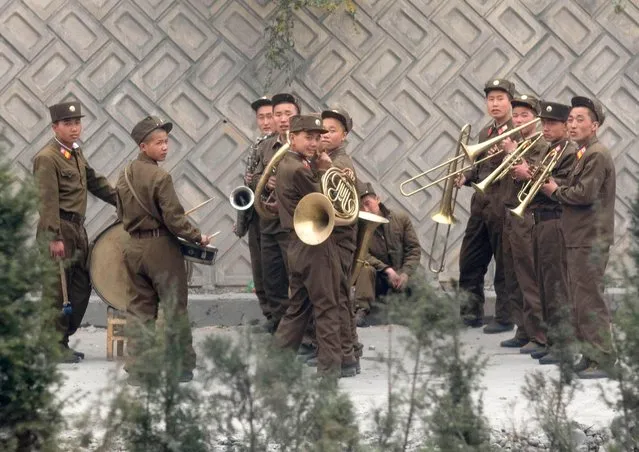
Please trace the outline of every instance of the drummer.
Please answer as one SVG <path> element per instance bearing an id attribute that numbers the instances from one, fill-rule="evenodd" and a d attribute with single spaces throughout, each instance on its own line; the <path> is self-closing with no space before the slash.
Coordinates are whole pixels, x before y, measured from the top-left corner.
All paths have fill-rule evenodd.
<path id="1" fill-rule="evenodd" d="M 116 187 L 118 202 L 118 216 L 131 238 L 123 252 L 127 277 L 127 317 L 129 326 L 133 324 L 134 319 L 147 325 L 153 325 L 157 316 L 158 306 L 161 300 L 165 311 L 169 305 L 176 311 L 169 318 L 188 318 L 187 307 L 188 286 L 184 259 L 176 236 L 204 246 L 209 243 L 209 237 L 203 235 L 188 219 L 175 191 L 171 177 L 168 172 L 158 166 L 158 162 L 164 161 L 168 152 L 168 136 L 173 124 L 154 116 L 147 116 L 134 126 L 131 136 L 139 148 L 139 156 L 121 172 Z M 182 358 L 180 381 L 184 382 L 192 380 L 196 361 L 190 328 L 180 329 L 181 348 L 185 354 Z M 125 369 L 130 373 L 129 384 L 139 384 L 142 369 L 134 367 L 135 359 L 142 351 L 129 336 L 128 343 L 128 355 Z"/>
<path id="2" fill-rule="evenodd" d="M 87 206 L 87 193 L 91 192 L 95 196 L 112 205 L 116 204 L 115 191 L 106 178 L 99 174 L 90 166 L 77 142 L 80 138 L 82 127 L 82 107 L 79 102 L 74 101 L 55 104 L 49 108 L 52 124 L 53 136 L 34 158 L 33 169 L 39 195 L 39 219 L 37 227 L 37 239 L 48 241 L 50 257 L 56 260 L 62 259 L 64 263 L 68 300 L 71 304 L 71 313 L 67 315 L 60 315 L 56 322 L 61 348 L 60 362 L 75 363 L 85 357 L 83 353 L 75 351 L 69 347 L 69 336 L 73 334 L 81 324 L 90 299 L 91 285 L 87 265 L 89 251 L 87 235 L 84 225 Z M 44 293 L 51 293 L 51 300 L 61 314 L 63 305 L 62 279 L 55 281 L 53 285 L 45 288 Z"/>

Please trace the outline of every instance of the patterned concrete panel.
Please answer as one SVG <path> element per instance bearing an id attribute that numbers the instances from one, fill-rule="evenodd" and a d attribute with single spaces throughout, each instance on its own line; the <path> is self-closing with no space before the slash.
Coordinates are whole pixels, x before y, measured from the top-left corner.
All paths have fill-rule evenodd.
<path id="1" fill-rule="evenodd" d="M 80 6 L 77 6 L 71 9 L 66 8 L 59 11 L 52 19 L 49 23 L 51 27 L 61 40 L 75 52 L 85 63 L 109 38 L 100 24 L 93 16 Z"/>
<path id="2" fill-rule="evenodd" d="M 439 208 L 443 183 L 408 199 L 399 194 L 399 183 L 451 157 L 462 125 L 472 124 L 472 141 L 487 122 L 482 88 L 487 78 L 509 77 L 520 91 L 567 103 L 573 95 L 598 96 L 609 112 L 599 135 L 615 159 L 618 181 L 615 252 L 622 251 L 627 241 L 628 209 L 627 194 L 636 192 L 639 170 L 636 146 L 639 130 L 639 3 L 625 0 L 623 12 L 615 13 L 610 0 L 358 0 L 355 21 L 343 13 L 331 14 L 314 8 L 295 11 L 295 73 L 289 86 L 285 70 L 267 74 L 264 28 L 275 12 L 276 2 L 265 0 L 40 0 L 0 1 L 0 146 L 8 148 L 4 156 L 25 176 L 31 169 L 33 156 L 51 137 L 47 104 L 78 98 L 86 113 L 82 143 L 92 165 L 114 182 L 125 164 L 138 154 L 129 134 L 135 122 L 152 113 L 174 122 L 169 155 L 163 166 L 172 173 L 180 199 L 187 209 L 214 195 L 217 199 L 192 217 L 205 232 L 223 231 L 215 240 L 220 252 L 216 266 L 196 268 L 197 285 L 245 285 L 251 279 L 246 240 L 238 240 L 231 231 L 236 216 L 228 201 L 228 192 L 241 183 L 248 143 L 257 136 L 250 102 L 260 95 L 289 91 L 298 96 L 305 113 L 338 106 L 348 109 L 355 121 L 348 145 L 360 179 L 373 182 L 383 200 L 395 209 L 406 210 L 416 224 L 426 264 L 436 227 L 429 217 Z M 455 214 L 460 221 L 451 228 L 446 274 L 454 275 L 473 189 L 460 190 Z M 87 226 L 92 236 L 115 220 L 114 209 L 90 196 Z M 424 184 L 438 175 L 419 179 Z M 440 228 L 438 246 L 445 231 Z"/>

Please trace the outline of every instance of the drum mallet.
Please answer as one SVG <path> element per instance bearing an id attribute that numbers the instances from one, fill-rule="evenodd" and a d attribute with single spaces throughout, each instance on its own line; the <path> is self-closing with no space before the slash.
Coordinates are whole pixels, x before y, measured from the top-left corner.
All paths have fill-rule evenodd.
<path id="1" fill-rule="evenodd" d="M 214 197 L 211 198 L 201 203 L 185 212 L 185 216 L 186 214 L 187 216 L 191 214 L 195 211 L 202 207 L 210 202 L 216 198 Z"/>
<path id="2" fill-rule="evenodd" d="M 63 261 L 59 259 L 59 266 L 61 283 L 63 296 L 63 304 L 62 311 L 63 315 L 70 316 L 72 315 L 72 306 L 69 301 L 68 297 L 66 276 Z"/>

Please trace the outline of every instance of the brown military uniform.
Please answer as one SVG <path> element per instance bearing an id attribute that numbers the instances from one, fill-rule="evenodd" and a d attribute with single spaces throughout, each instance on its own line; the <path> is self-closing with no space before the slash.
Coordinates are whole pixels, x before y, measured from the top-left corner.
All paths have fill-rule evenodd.
<path id="1" fill-rule="evenodd" d="M 533 243 L 533 256 L 542 310 L 542 318 L 535 313 L 530 314 L 525 312 L 526 329 L 531 339 L 540 344 L 547 344 L 547 329 L 555 326 L 558 320 L 556 316 L 561 306 L 570 306 L 568 288 L 566 254 L 565 242 L 560 220 L 562 208 L 558 202 L 539 192 L 532 201 L 526 213 L 526 217 L 532 218 L 534 224 L 532 229 Z M 538 158 L 538 164 L 549 153 L 564 150 L 561 158 L 552 172 L 552 176 L 559 185 L 565 185 L 569 174 L 576 161 L 576 145 L 572 142 L 565 140 L 559 140 L 548 145 L 546 149 Z"/>
<path id="2" fill-rule="evenodd" d="M 153 322 L 157 316 L 158 306 L 161 301 L 174 299 L 176 316 L 188 316 L 187 307 L 188 288 L 184 259 L 176 236 L 195 243 L 201 239 L 201 232 L 189 222 L 180 203 L 170 175 L 153 160 L 141 152 L 136 160 L 130 164 L 129 181 L 142 203 L 153 215 L 149 215 L 134 197 L 126 181 L 124 169 L 120 175 L 116 188 L 118 197 L 118 215 L 131 238 L 124 252 L 124 261 L 128 277 L 128 303 L 127 314 L 136 318 L 143 322 Z M 191 332 L 188 328 L 181 339 L 186 355 L 183 362 L 184 370 L 194 370 L 196 362 L 196 356 L 192 346 Z M 128 347 L 131 364 L 139 352 L 130 340 Z"/>
<path id="3" fill-rule="evenodd" d="M 281 319 L 288 306 L 288 291 L 289 285 L 287 253 L 288 233 L 282 229 L 279 218 L 269 220 L 260 218 L 259 220 L 262 272 L 265 296 L 270 306 L 269 310 L 272 318 L 277 321 Z M 256 170 L 253 181 L 253 190 L 268 163 L 282 145 L 279 141 L 279 136 L 276 134 L 260 143 L 259 151 L 260 161 Z"/>
<path id="4" fill-rule="evenodd" d="M 534 332 L 526 330 L 526 326 L 541 322 L 542 317 L 542 311 L 533 256 L 533 239 L 532 230 L 535 222 L 530 214 L 521 219 L 507 211 L 519 205 L 518 194 L 525 183 L 514 180 L 509 175 L 501 180 L 502 188 L 502 194 L 505 206 L 502 247 L 506 289 L 510 303 L 511 320 L 517 325 L 516 339 L 528 340 Z M 525 159 L 529 162 L 537 161 L 540 155 L 545 152 L 548 145 L 544 139 L 540 138 L 532 149 L 527 152 Z M 527 320 L 525 316 L 533 317 Z"/>
<path id="5" fill-rule="evenodd" d="M 511 323 L 510 303 L 506 288 L 503 264 L 502 241 L 503 217 L 504 212 L 500 181 L 491 185 L 484 194 L 476 192 L 471 197 L 471 211 L 462 242 L 459 261 L 460 269 L 459 287 L 469 293 L 470 297 L 466 305 L 462 306 L 461 313 L 465 318 L 483 320 L 483 307 L 485 302 L 484 291 L 484 280 L 491 258 L 495 258 L 495 265 L 494 285 L 496 293 L 495 320 L 500 323 L 505 324 Z M 466 185 L 482 180 L 498 167 L 501 159 L 496 157 L 477 165 L 470 171 L 466 173 Z M 501 125 L 492 124 L 479 131 L 479 142 L 482 142 L 513 129 L 512 119 Z"/>
<path id="6" fill-rule="evenodd" d="M 388 267 L 393 268 L 398 274 L 405 273 L 411 278 L 419 265 L 421 257 L 421 248 L 417 235 L 408 215 L 402 212 L 391 211 L 380 202 L 380 214 L 390 221 L 376 228 L 369 246 L 369 253 L 366 259 L 366 263 L 356 277 L 355 290 L 356 305 L 358 309 L 370 310 L 372 302 L 379 296 L 387 294 L 391 287 L 384 271 Z"/>
<path id="7" fill-rule="evenodd" d="M 87 206 L 87 191 L 106 202 L 115 205 L 116 201 L 115 191 L 106 179 L 94 171 L 86 160 L 80 147 L 70 150 L 61 145 L 56 139 L 52 139 L 35 157 L 33 171 L 39 191 L 40 204 L 37 231 L 37 238 L 41 240 L 63 240 L 67 262 L 65 266 L 68 296 L 72 306 L 72 313 L 71 317 L 61 316 L 57 323 L 64 345 L 68 345 L 68 336 L 73 334 L 80 325 L 87 307 L 91 291 L 91 286 L 87 260 L 89 249 L 87 234 L 83 225 Z M 55 287 L 44 288 L 51 293 L 56 307 L 61 310 L 63 303 L 61 282 L 56 282 Z"/>
<path id="8" fill-rule="evenodd" d="M 312 170 L 309 163 L 299 154 L 291 152 L 281 160 L 278 170 L 278 181 L 276 187 L 282 229 L 291 235 L 287 253 L 290 272 L 290 304 L 275 334 L 276 342 L 282 347 L 297 351 L 301 343 L 306 328 L 312 314 L 314 316 L 318 349 L 318 374 L 339 373 L 342 361 L 342 352 L 340 342 L 340 309 L 339 305 L 341 280 L 337 245 L 332 237 L 318 245 L 312 246 L 303 243 L 297 236 L 294 230 L 293 218 L 295 209 L 299 201 L 307 194 L 320 191 L 320 175 Z"/>
<path id="9" fill-rule="evenodd" d="M 614 163 L 609 151 L 594 137 L 577 151 L 576 157 L 577 161 L 569 175 L 566 185 L 559 187 L 552 196 L 563 206 L 561 222 L 566 242 L 566 250 L 568 277 L 570 284 L 570 295 L 575 313 L 575 324 L 577 339 L 592 344 L 605 353 L 612 353 L 610 342 L 610 314 L 603 296 L 603 279 L 614 235 L 614 227 L 616 184 Z"/>

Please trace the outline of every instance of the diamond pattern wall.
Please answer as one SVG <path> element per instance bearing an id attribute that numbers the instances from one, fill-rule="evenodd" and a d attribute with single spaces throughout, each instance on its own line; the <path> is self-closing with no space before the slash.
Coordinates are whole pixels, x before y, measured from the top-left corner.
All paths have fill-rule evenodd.
<path id="1" fill-rule="evenodd" d="M 599 137 L 609 146 L 616 163 L 618 186 L 616 253 L 627 243 L 628 195 L 636 193 L 639 168 L 639 0 L 625 0 L 621 14 L 606 0 L 358 0 L 355 20 L 341 13 L 325 14 L 314 9 L 298 11 L 294 30 L 296 75 L 289 87 L 284 73 L 273 73 L 273 86 L 266 92 L 264 27 L 275 11 L 275 2 L 259 0 L 47 0 L 0 1 L 0 149 L 20 174 L 29 174 L 33 157 L 50 136 L 47 105 L 74 98 L 82 102 L 85 110 L 83 145 L 92 165 L 114 182 L 127 161 L 137 154 L 128 132 L 143 115 L 156 114 L 174 121 L 170 154 L 164 165 L 173 175 L 181 200 L 187 209 L 212 196 L 217 199 L 193 216 L 206 233 L 221 231 L 215 241 L 221 252 L 215 268 L 199 267 L 193 282 L 207 286 L 245 285 L 251 277 L 246 240 L 237 240 L 230 230 L 236 214 L 227 202 L 228 192 L 241 183 L 246 149 L 256 134 L 250 104 L 257 96 L 287 90 L 299 96 L 306 112 L 339 105 L 349 110 L 355 121 L 348 145 L 362 179 L 373 181 L 386 204 L 411 213 L 427 261 L 435 229 L 430 217 L 438 208 L 443 187 L 436 187 L 405 199 L 398 190 L 400 182 L 450 157 L 461 126 L 471 123 L 474 137 L 487 120 L 484 110 L 482 86 L 488 78 L 509 77 L 520 91 L 567 103 L 575 93 L 598 97 L 607 107 L 608 117 Z M 454 276 L 472 190 L 460 191 L 456 213 L 460 222 L 451 229 L 447 271 Z M 89 201 L 87 228 L 92 238 L 116 218 L 112 208 L 95 199 Z"/>

